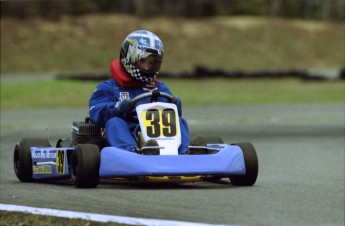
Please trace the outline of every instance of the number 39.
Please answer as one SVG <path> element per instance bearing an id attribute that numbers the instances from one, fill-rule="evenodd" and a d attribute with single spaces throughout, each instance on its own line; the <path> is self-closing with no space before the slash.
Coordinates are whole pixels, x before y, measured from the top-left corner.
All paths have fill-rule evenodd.
<path id="1" fill-rule="evenodd" d="M 147 131 L 147 135 L 152 138 L 156 138 L 161 136 L 170 137 L 176 136 L 176 115 L 174 110 L 172 109 L 165 109 L 161 111 L 160 111 L 156 109 L 151 109 L 146 112 L 146 120 L 150 122 L 150 123 L 151 124 L 146 127 Z"/>

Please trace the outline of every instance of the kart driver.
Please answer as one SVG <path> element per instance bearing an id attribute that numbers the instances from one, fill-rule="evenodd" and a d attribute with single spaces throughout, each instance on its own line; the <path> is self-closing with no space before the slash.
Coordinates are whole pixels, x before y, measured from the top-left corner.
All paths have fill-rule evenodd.
<path id="1" fill-rule="evenodd" d="M 112 80 L 101 82 L 91 96 L 89 103 L 89 113 L 91 121 L 100 128 L 105 128 L 105 135 L 110 146 L 130 151 L 148 155 L 159 155 L 159 149 L 157 148 L 139 150 L 136 138 L 137 134 L 138 122 L 133 119 L 134 106 L 131 100 L 137 96 L 146 92 L 152 92 L 156 90 L 167 93 L 171 95 L 171 92 L 165 84 L 157 80 L 157 76 L 159 72 L 162 62 L 164 53 L 163 44 L 159 37 L 149 31 L 143 30 L 139 30 L 131 33 L 126 37 L 122 45 L 120 53 L 120 58 L 116 58 L 111 64 L 110 70 L 113 78 Z M 177 107 L 179 116 L 181 135 L 181 144 L 179 148 L 179 154 L 203 154 L 205 149 L 187 149 L 190 142 L 188 127 L 186 120 L 182 118 L 181 99 L 175 96 L 173 102 Z M 200 136 L 196 136 L 191 144 L 193 146 L 206 146 L 206 141 L 204 137 Z M 146 142 L 144 146 L 159 146 L 156 140 L 150 139 Z M 140 104 L 151 102 L 149 97 L 137 103 Z M 159 97 L 157 101 L 164 102 L 168 102 L 165 98 Z"/>

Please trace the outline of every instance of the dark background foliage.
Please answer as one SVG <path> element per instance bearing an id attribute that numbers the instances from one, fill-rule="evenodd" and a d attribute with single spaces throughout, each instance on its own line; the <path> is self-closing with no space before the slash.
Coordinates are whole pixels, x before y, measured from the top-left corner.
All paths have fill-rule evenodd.
<path id="1" fill-rule="evenodd" d="M 118 13 L 131 14 L 146 17 L 159 16 L 182 17 L 188 18 L 195 17 L 206 17 L 224 15 L 255 15 L 272 16 L 288 18 L 297 18 L 321 20 L 345 20 L 345 0 L 219 0 L 215 1 L 211 0 L 118 0 L 76 0 L 66 1 L 52 0 L 53 1 L 44 0 L 40 1 L 1 1 L 1 16 L 23 18 L 34 16 L 42 16 L 51 19 L 58 19 L 62 14 L 77 15 L 92 13 Z"/>

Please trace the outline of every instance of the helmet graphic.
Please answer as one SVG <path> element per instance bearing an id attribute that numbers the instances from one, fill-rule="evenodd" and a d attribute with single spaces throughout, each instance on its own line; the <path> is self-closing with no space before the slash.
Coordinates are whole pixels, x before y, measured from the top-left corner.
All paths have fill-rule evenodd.
<path id="1" fill-rule="evenodd" d="M 158 74 L 162 63 L 163 57 L 163 45 L 159 37 L 153 33 L 149 31 L 143 30 L 139 30 L 131 33 L 126 37 L 122 45 L 120 55 L 120 61 L 122 66 L 129 75 L 137 81 L 144 83 L 150 83 Z"/>

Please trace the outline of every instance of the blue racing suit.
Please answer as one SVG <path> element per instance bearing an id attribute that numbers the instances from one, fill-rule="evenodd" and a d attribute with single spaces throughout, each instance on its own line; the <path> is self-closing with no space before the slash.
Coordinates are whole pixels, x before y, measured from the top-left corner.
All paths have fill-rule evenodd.
<path id="1" fill-rule="evenodd" d="M 126 87 L 120 86 L 118 82 L 114 79 L 100 83 L 92 95 L 89 102 L 89 113 L 91 121 L 100 128 L 105 128 L 106 136 L 108 142 L 111 146 L 130 151 L 133 151 L 139 148 L 135 138 L 135 131 L 138 126 L 138 121 L 133 118 L 132 114 L 124 114 L 119 112 L 115 107 L 116 102 L 117 102 L 123 98 L 133 98 L 143 93 L 153 91 L 143 87 Z M 190 140 L 187 122 L 182 118 L 181 107 L 181 103 L 180 101 L 176 103 L 179 113 L 181 136 L 182 141 L 179 150 L 179 154 L 183 154 L 187 151 Z M 171 93 L 167 86 L 162 82 L 157 81 L 155 90 L 171 94 Z M 150 98 L 145 98 L 137 103 L 137 105 L 150 102 Z M 158 101 L 163 102 L 168 102 L 165 98 L 159 96 Z"/>

